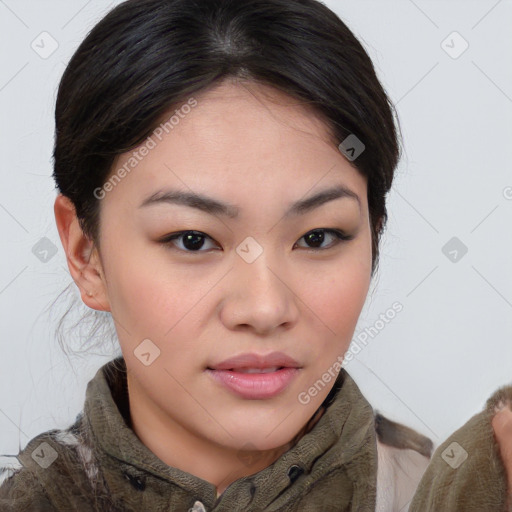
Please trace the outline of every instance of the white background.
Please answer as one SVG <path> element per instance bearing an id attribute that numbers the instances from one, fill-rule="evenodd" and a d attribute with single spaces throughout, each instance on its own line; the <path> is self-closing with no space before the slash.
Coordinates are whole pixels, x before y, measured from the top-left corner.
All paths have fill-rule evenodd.
<path id="1" fill-rule="evenodd" d="M 410 426 L 429 436 L 436 445 L 483 407 L 486 399 L 500 386 L 512 383 L 512 37 L 512 2 L 506 0 L 452 1 L 414 0 L 334 0 L 326 1 L 358 36 L 374 61 L 378 74 L 398 110 L 405 149 L 388 202 L 389 222 L 381 247 L 381 263 L 354 336 L 373 326 L 377 331 L 347 368 L 374 407 L 390 418 Z M 71 281 L 54 219 L 53 205 L 56 194 L 52 178 L 53 112 L 57 86 L 69 58 L 90 29 L 115 3 L 97 0 L 0 0 L 0 107 L 1 111 L 0 222 L 3 243 L 0 258 L 0 454 L 15 454 L 33 437 L 46 429 L 68 427 L 83 406 L 86 385 L 100 366 L 118 354 L 110 346 L 67 359 L 55 339 L 54 328 L 68 303 L 65 299 L 50 311 L 44 310 Z M 59 46 L 49 57 L 42 59 L 30 46 L 46 30 Z M 31 250 L 45 236 L 56 246 L 57 253 L 44 263 Z M 469 251 L 454 263 L 441 250 L 455 236 Z M 404 309 L 383 327 L 376 321 L 398 300 Z M 76 318 L 88 310 L 83 304 Z M 460 56 L 465 40 L 469 46 Z"/>

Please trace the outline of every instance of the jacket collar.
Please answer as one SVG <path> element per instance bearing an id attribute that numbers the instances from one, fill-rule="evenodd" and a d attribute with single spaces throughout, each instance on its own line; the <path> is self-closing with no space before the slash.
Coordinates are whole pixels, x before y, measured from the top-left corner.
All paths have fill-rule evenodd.
<path id="1" fill-rule="evenodd" d="M 84 425 L 92 441 L 91 447 L 101 467 L 122 468 L 125 472 L 125 485 L 135 487 L 151 492 L 151 485 L 146 489 L 146 478 L 148 474 L 157 478 L 152 481 L 167 481 L 181 495 L 200 500 L 209 510 L 222 504 L 217 510 L 262 510 L 289 488 L 289 492 L 293 492 L 296 479 L 303 474 L 308 475 L 310 486 L 340 466 L 346 466 L 345 473 L 353 482 L 353 486 L 361 486 L 358 464 L 350 464 L 351 460 L 365 453 L 369 456 L 370 477 L 368 483 L 371 500 L 376 484 L 376 440 L 373 411 L 346 370 L 341 369 L 334 386 L 322 405 L 326 409 L 316 424 L 270 466 L 252 475 L 235 480 L 218 499 L 215 486 L 205 480 L 166 464 L 145 446 L 130 427 L 125 360 L 120 356 L 101 367 L 87 386 L 84 414 Z M 104 477 L 110 484 L 107 472 Z"/>

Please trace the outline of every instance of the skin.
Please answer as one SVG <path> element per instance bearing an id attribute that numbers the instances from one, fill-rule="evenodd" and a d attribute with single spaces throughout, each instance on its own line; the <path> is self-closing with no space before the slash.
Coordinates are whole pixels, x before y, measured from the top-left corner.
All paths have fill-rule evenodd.
<path id="1" fill-rule="evenodd" d="M 512 410 L 508 407 L 506 407 L 496 413 L 492 420 L 492 425 L 496 440 L 498 443 L 500 452 L 507 474 L 507 484 L 508 488 L 507 499 L 507 506 L 512 509 Z"/>
<path id="2" fill-rule="evenodd" d="M 134 432 L 162 461 L 214 484 L 219 495 L 233 481 L 269 466 L 301 436 L 334 383 L 334 379 L 304 406 L 297 397 L 313 385 L 348 348 L 369 289 L 371 278 L 371 238 L 366 180 L 333 144 L 325 122 L 291 98 L 265 86 L 227 81 L 196 97 L 198 103 L 150 153 L 100 201 L 101 231 L 99 249 L 81 232 L 72 203 L 61 195 L 55 201 L 55 216 L 70 272 L 87 307 L 112 313 L 128 373 L 130 413 Z M 212 379 L 204 370 L 209 366 L 244 352 L 266 353 L 282 350 L 302 364 L 299 373 L 284 391 L 273 398 L 249 400 L 239 397 Z M 165 187 L 201 193 L 241 208 L 237 219 L 209 214 L 188 206 L 165 203 L 139 208 L 144 198 Z M 359 201 L 346 197 L 330 201 L 300 216 L 285 218 L 284 213 L 290 204 L 336 184 L 345 186 L 358 195 Z M 183 237 L 166 244 L 158 241 L 168 234 L 192 229 L 206 234 L 201 248 L 187 252 Z M 252 264 L 241 258 L 235 250 L 250 235 L 264 250 Z M 147 367 L 133 352 L 145 338 L 160 349 L 160 355 Z M 310 243 L 304 235 L 318 228 L 336 228 L 355 238 L 345 242 L 324 231 L 324 241 Z M 132 151 L 117 158 L 112 170 L 123 167 Z"/>

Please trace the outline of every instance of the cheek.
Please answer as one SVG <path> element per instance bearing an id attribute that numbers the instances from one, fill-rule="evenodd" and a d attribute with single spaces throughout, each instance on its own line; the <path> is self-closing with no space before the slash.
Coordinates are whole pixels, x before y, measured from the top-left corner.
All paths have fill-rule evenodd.
<path id="1" fill-rule="evenodd" d="M 123 248 L 122 252 L 117 250 L 118 264 L 110 267 L 109 284 L 109 296 L 113 314 L 122 326 L 118 331 L 120 340 L 127 347 L 134 347 L 145 338 L 153 340 L 162 350 L 167 347 L 171 348 L 184 339 L 188 340 L 184 350 L 180 349 L 180 353 L 184 359 L 189 352 L 195 350 L 193 340 L 200 337 L 195 335 L 202 329 L 205 321 L 204 317 L 205 298 L 212 289 L 212 281 L 196 274 L 191 267 L 172 266 L 159 251 L 152 251 L 144 250 L 136 251 Z"/>
<path id="2" fill-rule="evenodd" d="M 118 280 L 116 290 L 116 318 L 123 327 L 117 329 L 119 342 L 126 359 L 131 359 L 132 369 L 139 368 L 137 372 L 141 378 L 150 379 L 152 389 L 163 389 L 156 379 L 161 378 L 167 387 L 174 385 L 175 381 L 169 378 L 164 368 L 168 369 L 174 377 L 180 380 L 184 379 L 192 364 L 197 364 L 198 347 L 195 341 L 200 339 L 197 331 L 200 327 L 198 318 L 200 306 L 193 307 L 198 301 L 194 294 L 183 293 L 184 288 L 179 282 L 161 279 L 156 271 L 148 272 L 134 267 L 126 269 L 127 273 L 117 275 Z M 151 372 L 147 373 L 147 368 L 142 368 L 136 356 L 142 352 L 158 353 L 158 357 L 150 364 Z M 143 340 L 150 339 L 152 343 L 142 345 Z"/>
<path id="3" fill-rule="evenodd" d="M 133 336 L 133 344 L 141 337 L 150 336 L 160 337 L 177 323 L 179 319 L 185 315 L 185 304 L 179 299 L 184 295 L 177 290 L 182 289 L 178 277 L 175 273 L 171 276 L 160 261 L 151 261 L 151 251 L 125 241 L 131 239 L 127 236 L 124 241 L 117 241 L 113 232 L 111 237 L 105 235 L 105 246 L 104 254 L 108 255 L 108 261 L 104 261 L 108 287 L 108 296 L 113 316 L 122 328 L 117 330 L 122 337 Z"/>
<path id="4" fill-rule="evenodd" d="M 356 259 L 343 265 L 331 280 L 330 291 L 331 289 L 331 310 L 347 320 L 352 319 L 356 321 L 360 313 L 366 299 L 369 288 L 371 277 L 371 259 Z"/>
<path id="5" fill-rule="evenodd" d="M 367 296 L 371 279 L 371 252 L 355 250 L 347 253 L 326 269 L 324 275 L 315 275 L 310 279 L 304 282 L 302 289 L 305 297 L 308 297 L 307 304 L 314 316 L 321 320 L 319 326 L 323 324 L 326 335 L 324 339 L 328 339 L 339 347 L 340 343 L 348 345 L 352 337 L 359 317 Z M 367 244 L 361 244 L 363 248 Z"/>
<path id="6" fill-rule="evenodd" d="M 330 279 L 328 288 L 325 293 L 318 297 L 313 308 L 315 312 L 319 312 L 322 319 L 338 339 L 340 337 L 344 339 L 352 336 L 354 330 L 366 298 L 368 290 L 369 282 L 365 274 L 353 274 L 347 275 L 343 274 Z"/>

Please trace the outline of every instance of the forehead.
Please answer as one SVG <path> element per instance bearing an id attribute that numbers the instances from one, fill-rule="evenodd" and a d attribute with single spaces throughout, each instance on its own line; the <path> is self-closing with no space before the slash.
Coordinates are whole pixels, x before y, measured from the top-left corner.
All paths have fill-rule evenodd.
<path id="1" fill-rule="evenodd" d="M 224 124 L 228 121 L 243 129 L 239 134 L 249 133 L 256 122 L 273 134 L 278 132 L 280 127 L 282 136 L 285 128 L 302 132 L 305 137 L 319 137 L 327 143 L 334 142 L 330 129 L 329 121 L 317 110 L 310 105 L 291 96 L 271 86 L 259 83 L 239 80 L 228 78 L 196 96 L 200 109 L 194 108 L 196 115 L 200 110 L 201 116 L 196 116 L 195 120 L 199 124 L 203 121 L 206 130 L 210 123 Z M 252 120 L 253 124 L 247 122 Z"/>
<path id="2" fill-rule="evenodd" d="M 324 178 L 324 185 L 343 182 L 361 190 L 365 185 L 365 179 L 341 154 L 337 148 L 328 124 L 313 108 L 271 87 L 253 83 L 238 83 L 228 80 L 192 97 L 194 107 L 185 109 L 176 106 L 165 114 L 153 134 L 137 148 L 117 158 L 112 171 L 136 163 L 127 181 L 137 194 L 146 196 L 158 188 L 173 184 L 199 192 L 214 190 L 228 194 L 245 188 L 270 192 L 297 187 L 305 193 L 304 187 L 311 187 Z M 150 138 L 152 149 L 135 159 L 133 155 L 148 145 Z"/>

